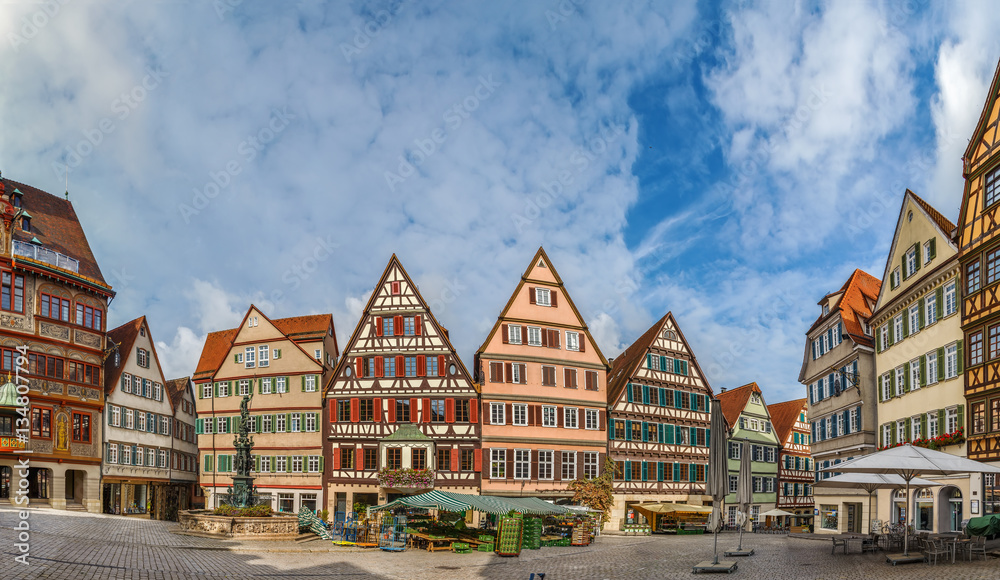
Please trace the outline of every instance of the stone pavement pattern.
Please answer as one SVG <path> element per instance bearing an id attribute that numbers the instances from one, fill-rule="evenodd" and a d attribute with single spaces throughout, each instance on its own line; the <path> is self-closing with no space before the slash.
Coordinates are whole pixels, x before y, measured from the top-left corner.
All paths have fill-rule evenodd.
<path id="1" fill-rule="evenodd" d="M 601 537 L 594 546 L 583 548 L 567 547 L 525 551 L 520 558 L 501 558 L 492 554 L 476 553 L 464 555 L 410 550 L 401 554 L 336 547 L 324 542 L 238 542 L 176 535 L 177 524 L 129 518 L 39 510 L 31 510 L 31 565 L 14 563 L 16 511 L 0 508 L 0 579 L 108 579 L 253 578 L 436 579 L 528 579 L 530 572 L 546 572 L 546 580 L 572 580 L 694 578 L 690 569 L 695 562 L 712 557 L 711 536 Z M 1000 579 L 1000 559 L 933 566 L 918 564 L 895 567 L 888 566 L 881 555 L 830 554 L 830 542 L 789 538 L 777 535 L 747 535 L 743 545 L 757 549 L 757 555 L 741 560 L 737 573 L 722 577 L 752 579 L 853 579 L 878 578 L 914 580 L 973 579 Z M 719 541 L 720 551 L 735 548 L 735 535 L 723 534 Z"/>

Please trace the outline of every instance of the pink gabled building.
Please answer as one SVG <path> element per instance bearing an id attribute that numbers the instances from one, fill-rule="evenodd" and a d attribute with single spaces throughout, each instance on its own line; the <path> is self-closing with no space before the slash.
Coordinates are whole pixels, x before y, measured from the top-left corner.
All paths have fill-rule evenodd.
<path id="1" fill-rule="evenodd" d="M 527 495 L 555 498 L 573 496 L 567 484 L 578 478 L 596 477 L 603 468 L 607 447 L 607 375 L 609 366 L 544 250 L 539 248 L 475 357 L 476 372 L 481 381 L 483 467 L 481 489 L 483 495 Z"/>

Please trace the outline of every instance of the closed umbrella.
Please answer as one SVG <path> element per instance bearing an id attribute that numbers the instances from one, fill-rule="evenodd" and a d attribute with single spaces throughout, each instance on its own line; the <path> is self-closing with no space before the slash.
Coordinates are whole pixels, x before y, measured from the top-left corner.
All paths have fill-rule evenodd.
<path id="1" fill-rule="evenodd" d="M 852 473 L 896 474 L 905 481 L 906 496 L 908 503 L 911 483 L 918 476 L 929 476 L 965 473 L 1000 473 L 1000 469 L 980 462 L 926 448 L 914 446 L 907 444 L 867 455 L 826 468 L 824 470 Z M 908 523 L 904 527 L 904 549 L 903 558 L 908 557 Z M 912 520 L 912 510 L 907 509 L 907 521 Z"/>
<path id="2" fill-rule="evenodd" d="M 871 533 L 872 496 L 878 489 L 896 489 L 905 487 L 906 481 L 898 475 L 894 474 L 860 473 L 845 473 L 830 478 L 822 479 L 814 484 L 814 487 L 844 488 L 863 489 L 869 494 L 869 533 Z M 920 488 L 941 485 L 934 482 L 919 478 L 913 478 L 910 482 L 911 486 Z"/>
<path id="3" fill-rule="evenodd" d="M 712 497 L 713 507 L 710 524 L 715 536 L 714 543 L 714 564 L 719 565 L 717 546 L 718 533 L 722 527 L 723 521 L 723 506 L 728 489 L 728 470 L 726 453 L 727 445 L 727 429 L 721 407 L 721 402 L 717 399 L 712 399 L 710 406 L 710 429 L 709 462 L 707 472 L 706 493 Z"/>
<path id="4" fill-rule="evenodd" d="M 737 551 L 742 553 L 742 542 L 743 532 L 749 515 L 750 505 L 753 501 L 752 471 L 751 464 L 751 446 L 748 440 L 744 439 L 741 445 L 740 460 L 740 466 L 738 474 L 737 487 L 737 496 L 736 500 L 740 511 L 743 515 L 743 522 L 740 523 L 740 543 Z"/>

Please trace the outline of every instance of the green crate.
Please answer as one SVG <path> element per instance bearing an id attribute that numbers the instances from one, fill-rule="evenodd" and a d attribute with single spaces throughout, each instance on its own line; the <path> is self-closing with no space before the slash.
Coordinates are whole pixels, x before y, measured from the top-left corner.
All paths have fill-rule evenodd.
<path id="1" fill-rule="evenodd" d="M 483 543 L 485 544 L 481 544 L 476 548 L 480 552 L 490 552 L 494 551 L 494 544 L 492 543 Z"/>

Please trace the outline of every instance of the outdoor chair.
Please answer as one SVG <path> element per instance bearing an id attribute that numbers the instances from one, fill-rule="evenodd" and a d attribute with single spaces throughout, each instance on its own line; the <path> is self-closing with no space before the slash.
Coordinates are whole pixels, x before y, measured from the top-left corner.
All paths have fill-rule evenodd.
<path id="1" fill-rule="evenodd" d="M 925 561 L 930 564 L 932 557 L 936 566 L 938 559 L 939 556 L 949 556 L 949 551 L 942 541 L 938 540 L 925 540 L 925 546 L 923 550 Z"/>
<path id="2" fill-rule="evenodd" d="M 974 555 L 981 555 L 985 561 L 987 556 L 985 543 L 986 541 L 986 536 L 973 536 L 971 541 L 968 546 L 970 560 Z"/>
<path id="3" fill-rule="evenodd" d="M 842 547 L 845 555 L 848 549 L 848 542 L 847 538 L 841 538 L 833 537 L 832 540 L 832 547 L 831 554 L 834 554 L 838 547 Z"/>
<path id="4" fill-rule="evenodd" d="M 861 548 L 862 555 L 866 552 L 870 552 L 875 553 L 878 548 L 876 538 L 872 537 L 867 537 L 862 539 Z"/>

